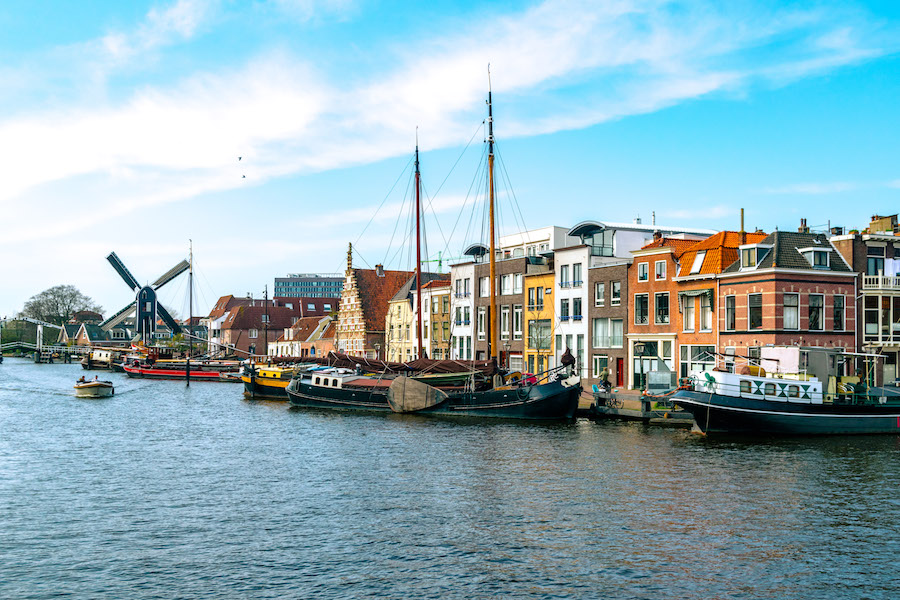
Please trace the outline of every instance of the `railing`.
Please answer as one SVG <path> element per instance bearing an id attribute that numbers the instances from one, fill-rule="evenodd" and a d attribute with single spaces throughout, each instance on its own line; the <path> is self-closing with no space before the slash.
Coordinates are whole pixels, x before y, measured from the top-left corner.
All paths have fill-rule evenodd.
<path id="1" fill-rule="evenodd" d="M 455 298 L 467 298 L 471 296 L 471 292 L 455 292 L 454 295 Z"/>
<path id="2" fill-rule="evenodd" d="M 580 315 L 576 315 L 572 316 L 572 320 L 575 321 L 581 321 L 582 319 L 582 315 L 578 314 Z"/>
<path id="3" fill-rule="evenodd" d="M 576 280 L 572 282 L 572 287 L 581 287 L 583 283 L 583 281 L 581 280 Z"/>
<path id="4" fill-rule="evenodd" d="M 527 309 L 530 311 L 536 311 L 543 310 L 544 308 L 544 304 L 529 304 Z"/>
<path id="5" fill-rule="evenodd" d="M 863 275 L 863 289 L 900 290 L 900 276 L 891 276 Z"/>
<path id="6" fill-rule="evenodd" d="M 560 321 L 567 321 L 569 320 L 569 316 L 567 315 L 561 315 L 560 317 Z"/>
<path id="7" fill-rule="evenodd" d="M 567 281 L 561 281 L 560 280 L 559 285 L 561 288 L 567 288 L 571 287 L 571 283 Z"/>

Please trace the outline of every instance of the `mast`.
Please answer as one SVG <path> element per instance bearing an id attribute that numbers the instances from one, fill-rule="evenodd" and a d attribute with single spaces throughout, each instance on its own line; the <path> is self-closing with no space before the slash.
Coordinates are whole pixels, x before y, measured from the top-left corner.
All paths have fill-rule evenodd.
<path id="1" fill-rule="evenodd" d="M 268 332 L 269 318 L 267 288 L 267 283 L 264 287 L 264 311 L 265 315 L 264 322 L 265 339 L 264 344 L 264 353 L 268 358 Z"/>
<path id="2" fill-rule="evenodd" d="M 421 228 L 420 219 L 421 213 L 420 190 L 421 186 L 420 179 L 418 144 L 416 140 L 415 161 L 416 212 L 416 282 L 417 304 L 417 328 L 418 358 L 424 358 L 423 331 L 423 310 L 421 288 L 422 288 L 421 257 Z"/>
<path id="3" fill-rule="evenodd" d="M 192 308 L 193 264 L 192 241 L 189 239 L 190 248 L 189 253 L 189 263 L 190 267 L 189 272 L 189 313 L 188 328 L 189 350 L 186 362 L 186 386 L 189 387 L 190 383 L 190 360 L 193 350 Z"/>
<path id="4" fill-rule="evenodd" d="M 489 339 L 489 355 L 491 359 L 497 359 L 497 351 L 498 345 L 496 319 L 496 300 L 495 296 L 496 284 L 495 230 L 494 181 L 493 175 L 494 167 L 494 147 L 491 92 L 490 85 L 490 72 L 488 67 L 489 83 L 489 89 L 487 102 L 488 108 L 488 164 L 489 220 L 490 233 L 489 238 L 489 273 L 490 277 L 489 286 L 489 296 L 490 302 L 488 311 L 490 332 Z"/>

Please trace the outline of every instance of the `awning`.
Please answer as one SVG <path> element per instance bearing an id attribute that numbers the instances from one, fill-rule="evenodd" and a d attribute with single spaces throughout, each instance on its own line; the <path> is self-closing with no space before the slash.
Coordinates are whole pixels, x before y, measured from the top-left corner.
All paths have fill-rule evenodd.
<path id="1" fill-rule="evenodd" d="M 715 311 L 714 300 L 714 291 L 711 287 L 710 288 L 702 289 L 682 291 L 678 291 L 678 297 L 679 313 L 683 313 L 684 298 L 707 296 L 711 310 Z"/>

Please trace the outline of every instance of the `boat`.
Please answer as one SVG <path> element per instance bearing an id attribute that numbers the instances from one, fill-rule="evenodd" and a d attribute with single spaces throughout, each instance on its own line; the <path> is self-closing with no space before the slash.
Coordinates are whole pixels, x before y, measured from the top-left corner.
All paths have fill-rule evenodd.
<path id="1" fill-rule="evenodd" d="M 284 366 L 278 365 L 256 365 L 245 362 L 240 374 L 240 379 L 244 386 L 244 396 L 251 399 L 284 400 L 289 400 L 286 389 L 292 378 L 300 371 L 313 365 Z"/>
<path id="2" fill-rule="evenodd" d="M 169 360 L 162 360 L 153 362 L 141 362 L 123 363 L 121 367 L 128 377 L 136 378 L 159 379 L 190 381 L 211 381 L 240 383 L 239 372 L 239 363 L 232 361 L 229 365 L 224 361 L 205 361 Z"/>
<path id="3" fill-rule="evenodd" d="M 82 358 L 81 363 L 84 370 L 102 369 L 113 369 L 117 363 L 121 363 L 124 359 L 127 350 L 121 349 L 98 348 L 93 349 Z"/>
<path id="4" fill-rule="evenodd" d="M 111 397 L 114 393 L 114 386 L 111 381 L 91 380 L 87 380 L 83 377 L 76 382 L 74 387 L 75 391 L 75 397 L 80 398 L 100 398 Z"/>
<path id="5" fill-rule="evenodd" d="M 747 363 L 732 369 L 718 367 L 710 372 L 693 373 L 671 397 L 673 402 L 693 415 L 695 431 L 702 434 L 823 435 L 842 434 L 900 434 L 900 388 L 892 386 L 877 387 L 869 385 L 873 371 L 870 366 L 880 355 L 847 352 L 829 348 L 804 348 L 793 346 L 772 346 L 760 348 L 760 358 L 738 357 Z"/>
<path id="6" fill-rule="evenodd" d="M 356 357 L 329 355 L 329 360 L 340 357 L 344 363 L 328 371 L 317 371 L 295 377 L 286 388 L 292 406 L 421 414 L 537 420 L 570 420 L 574 418 L 582 389 L 579 376 L 568 376 L 569 367 L 560 367 L 523 381 L 520 373 L 505 376 L 497 366 L 500 346 L 496 310 L 490 311 L 489 361 L 433 361 L 425 358 L 422 312 L 421 205 L 421 180 L 417 142 L 415 151 L 416 275 L 418 360 L 392 365 Z M 491 96 L 488 91 L 488 210 L 490 221 L 489 259 L 491 280 L 496 280 L 494 165 L 494 143 Z M 497 306 L 495 286 L 490 286 L 490 306 Z"/>

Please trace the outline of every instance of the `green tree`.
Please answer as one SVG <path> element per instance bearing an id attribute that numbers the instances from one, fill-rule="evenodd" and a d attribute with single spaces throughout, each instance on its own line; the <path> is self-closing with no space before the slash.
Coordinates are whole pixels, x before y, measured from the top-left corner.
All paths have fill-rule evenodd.
<path id="1" fill-rule="evenodd" d="M 85 310 L 93 311 L 98 313 L 102 311 L 102 307 L 95 302 L 89 297 L 80 292 L 74 285 L 59 285 L 48 289 L 30 298 L 25 304 L 18 316 L 23 317 L 28 317 L 59 325 L 66 323 L 74 313 Z"/>

